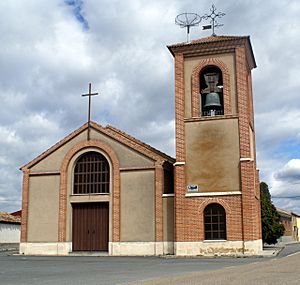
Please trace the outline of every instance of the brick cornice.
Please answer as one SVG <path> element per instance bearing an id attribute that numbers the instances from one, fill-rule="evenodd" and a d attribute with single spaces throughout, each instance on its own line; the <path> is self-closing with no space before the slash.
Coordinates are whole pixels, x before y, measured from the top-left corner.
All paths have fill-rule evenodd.
<path id="1" fill-rule="evenodd" d="M 247 51 L 247 60 L 251 69 L 256 67 L 256 64 L 249 36 L 209 36 L 211 37 L 201 38 L 193 41 L 189 43 L 181 43 L 167 46 L 169 50 L 174 57 L 178 53 L 182 53 L 185 58 L 192 57 L 200 56 L 204 56 L 228 53 L 234 52 L 236 47 L 245 47 Z"/>
<path id="2" fill-rule="evenodd" d="M 128 147 L 133 149 L 139 153 L 155 161 L 158 160 L 164 160 L 173 163 L 175 159 L 143 142 L 111 126 L 104 127 L 92 121 L 90 126 L 95 130 L 115 140 Z M 83 132 L 88 129 L 88 124 L 84 124 L 84 125 L 77 129 L 54 145 L 41 154 L 25 165 L 20 168 L 22 170 L 29 169 L 51 154 L 64 145 Z"/>
<path id="3" fill-rule="evenodd" d="M 104 128 L 102 128 L 102 129 L 106 134 L 114 136 L 112 137 L 117 137 L 118 140 L 123 143 L 149 157 L 155 160 L 167 160 L 171 162 L 175 159 L 162 152 L 143 142 L 124 132 L 116 128 L 109 125 Z M 92 125 L 97 129 L 98 124 L 92 122 Z"/>
<path id="4" fill-rule="evenodd" d="M 19 169 L 23 171 L 32 167 L 59 148 L 64 145 L 78 135 L 87 129 L 88 125 L 87 123 L 85 124 L 76 130 L 74 131 L 64 138 L 42 153 L 31 161 L 25 165 Z"/>

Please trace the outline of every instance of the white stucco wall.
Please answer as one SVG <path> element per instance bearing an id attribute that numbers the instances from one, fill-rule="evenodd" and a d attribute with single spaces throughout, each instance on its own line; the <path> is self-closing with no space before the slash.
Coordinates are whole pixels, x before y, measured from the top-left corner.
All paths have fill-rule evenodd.
<path id="1" fill-rule="evenodd" d="M 20 225 L 18 224 L 0 223 L 0 243 L 19 243 L 20 241 Z"/>

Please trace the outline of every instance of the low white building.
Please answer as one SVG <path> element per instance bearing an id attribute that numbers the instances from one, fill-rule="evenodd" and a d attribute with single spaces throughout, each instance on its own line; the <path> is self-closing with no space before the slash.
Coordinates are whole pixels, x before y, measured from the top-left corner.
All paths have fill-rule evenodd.
<path id="1" fill-rule="evenodd" d="M 11 215 L 11 214 L 4 212 L 0 212 L 0 244 L 3 243 L 19 243 L 20 241 L 20 233 L 21 217 Z"/>

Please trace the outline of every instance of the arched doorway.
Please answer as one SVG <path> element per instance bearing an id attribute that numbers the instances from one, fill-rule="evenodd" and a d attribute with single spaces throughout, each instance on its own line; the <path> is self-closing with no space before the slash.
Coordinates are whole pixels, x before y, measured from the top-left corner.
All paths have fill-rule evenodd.
<path id="1" fill-rule="evenodd" d="M 109 223 L 109 202 L 92 202 L 90 203 L 73 203 L 72 206 L 73 217 L 72 228 L 72 246 L 73 251 L 108 251 Z M 110 174 L 109 164 L 106 158 L 100 153 L 93 151 L 82 154 L 75 164 L 73 180 L 73 195 L 90 195 L 109 194 Z"/>

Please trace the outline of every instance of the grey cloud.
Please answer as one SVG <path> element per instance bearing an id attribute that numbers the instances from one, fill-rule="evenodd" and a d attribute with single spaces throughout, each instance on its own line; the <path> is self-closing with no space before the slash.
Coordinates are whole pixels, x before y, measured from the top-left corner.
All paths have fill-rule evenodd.
<path id="1" fill-rule="evenodd" d="M 294 182 L 299 183 L 300 185 L 300 159 L 292 159 L 280 170 L 274 173 L 274 175 L 275 179 L 283 181 Z"/>

